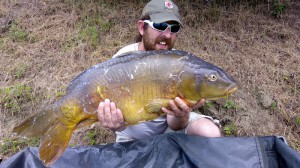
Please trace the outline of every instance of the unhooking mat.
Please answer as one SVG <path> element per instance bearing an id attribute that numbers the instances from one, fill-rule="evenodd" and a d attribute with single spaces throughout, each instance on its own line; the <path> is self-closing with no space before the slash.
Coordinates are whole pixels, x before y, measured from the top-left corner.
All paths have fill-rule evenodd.
<path id="1" fill-rule="evenodd" d="M 67 148 L 62 156 L 50 167 L 57 168 L 142 168 L 146 167 L 153 168 L 188 168 L 192 167 L 211 168 L 293 168 L 300 168 L 300 154 L 291 148 L 281 140 L 274 136 L 264 137 L 232 137 L 210 138 L 173 133 L 169 133 L 142 140 L 104 145 L 72 147 Z M 28 148 L 14 155 L 7 160 L 0 164 L 0 168 L 43 168 L 44 166 L 38 156 L 38 148 Z"/>

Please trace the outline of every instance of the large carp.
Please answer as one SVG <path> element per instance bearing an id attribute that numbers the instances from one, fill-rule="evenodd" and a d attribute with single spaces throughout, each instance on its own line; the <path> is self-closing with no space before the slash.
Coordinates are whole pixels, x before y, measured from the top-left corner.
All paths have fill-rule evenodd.
<path id="1" fill-rule="evenodd" d="M 82 73 L 73 80 L 67 89 L 67 93 L 63 98 L 32 116 L 19 125 L 14 128 L 13 132 L 21 136 L 29 137 L 36 136 L 41 136 L 41 140 L 39 150 L 39 155 L 44 165 L 49 166 L 60 157 L 68 145 L 73 131 L 80 128 L 98 121 L 96 112 L 99 102 L 107 98 L 116 103 L 117 107 L 122 111 L 125 121 L 129 126 L 137 123 L 154 119 L 161 115 L 165 115 L 160 108 L 164 107 L 168 108 L 168 101 L 178 96 L 182 98 L 187 104 L 192 105 L 204 97 L 206 100 L 226 97 L 237 89 L 234 79 L 228 75 L 221 69 L 187 52 L 174 50 L 168 51 L 147 51 L 132 52 L 96 65 Z"/>

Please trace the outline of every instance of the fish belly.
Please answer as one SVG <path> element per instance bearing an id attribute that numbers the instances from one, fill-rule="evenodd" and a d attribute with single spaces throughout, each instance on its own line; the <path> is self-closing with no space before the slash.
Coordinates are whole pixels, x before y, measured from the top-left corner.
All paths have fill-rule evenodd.
<path id="1" fill-rule="evenodd" d="M 148 112 L 145 110 L 145 106 L 158 99 L 170 99 L 176 97 L 176 90 L 174 89 L 171 91 L 166 89 L 167 84 L 160 80 L 151 80 L 153 81 L 145 80 L 137 80 L 134 82 L 130 82 L 115 87 L 109 91 L 108 96 L 111 100 L 115 102 L 117 106 L 121 110 L 124 117 L 125 122 L 129 125 L 133 125 L 145 121 L 152 120 L 159 117 L 159 116 L 165 114 L 161 110 L 156 112 Z"/>

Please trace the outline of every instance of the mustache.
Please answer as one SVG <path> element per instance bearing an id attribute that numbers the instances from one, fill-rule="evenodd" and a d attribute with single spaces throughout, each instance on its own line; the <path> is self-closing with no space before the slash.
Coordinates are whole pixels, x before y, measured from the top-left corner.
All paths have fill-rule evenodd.
<path id="1" fill-rule="evenodd" d="M 171 45 L 172 43 L 171 38 L 162 37 L 158 37 L 155 41 L 157 43 L 159 43 L 163 41 L 164 42 L 166 42 L 166 45 Z"/>

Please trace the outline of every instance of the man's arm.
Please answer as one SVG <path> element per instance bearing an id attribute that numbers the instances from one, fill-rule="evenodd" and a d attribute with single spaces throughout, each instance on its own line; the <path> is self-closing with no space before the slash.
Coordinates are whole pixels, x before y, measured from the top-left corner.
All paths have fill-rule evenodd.
<path id="1" fill-rule="evenodd" d="M 192 110 L 193 109 L 199 108 L 200 106 L 204 105 L 205 101 L 204 99 L 201 100 L 190 108 L 181 98 L 177 97 L 176 96 L 175 101 L 170 99 L 169 104 L 171 108 L 170 110 L 166 108 L 162 108 L 163 112 L 165 112 L 167 115 L 167 122 L 169 127 L 173 130 L 179 130 L 185 128 L 188 123 L 190 113 Z"/>

